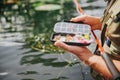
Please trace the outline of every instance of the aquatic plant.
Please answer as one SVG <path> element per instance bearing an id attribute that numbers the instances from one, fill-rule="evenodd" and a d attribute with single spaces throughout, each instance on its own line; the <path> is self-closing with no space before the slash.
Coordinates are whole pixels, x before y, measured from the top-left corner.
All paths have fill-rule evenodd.
<path id="1" fill-rule="evenodd" d="M 28 37 L 26 40 L 27 45 L 30 45 L 32 49 L 44 52 L 53 53 L 62 53 L 66 52 L 62 49 L 53 45 L 53 44 L 50 40 L 50 33 L 41 33 L 43 34 L 38 34 L 31 37 Z"/>

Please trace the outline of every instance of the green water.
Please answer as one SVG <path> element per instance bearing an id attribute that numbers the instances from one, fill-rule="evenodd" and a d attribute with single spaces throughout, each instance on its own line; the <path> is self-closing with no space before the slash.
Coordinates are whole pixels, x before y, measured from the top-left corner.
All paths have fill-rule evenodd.
<path id="1" fill-rule="evenodd" d="M 89 67 L 81 62 L 78 58 L 70 53 L 63 50 L 59 48 L 54 46 L 52 42 L 50 40 L 51 33 L 53 32 L 54 25 L 55 23 L 60 21 L 69 20 L 73 17 L 78 16 L 75 6 L 72 0 L 22 0 L 14 4 L 6 4 L 8 3 L 2 4 L 0 1 L 0 80 L 93 80 L 89 72 Z M 101 16 L 104 9 L 104 3 L 98 5 L 93 3 L 92 2 L 93 6 L 90 5 L 93 0 L 81 0 L 81 4 L 85 10 L 85 13 L 88 14 L 92 15 Z M 95 45 L 94 41 L 88 48 L 90 48 L 93 52 Z M 97 1 L 102 1 L 100 0 L 94 0 Z M 39 6 L 43 6 L 42 8 Z M 47 4 L 52 4 L 50 5 Z"/>

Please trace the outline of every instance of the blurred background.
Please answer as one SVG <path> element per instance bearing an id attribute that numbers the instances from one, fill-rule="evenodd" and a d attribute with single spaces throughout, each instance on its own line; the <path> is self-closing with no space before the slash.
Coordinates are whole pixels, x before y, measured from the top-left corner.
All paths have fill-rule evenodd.
<path id="1" fill-rule="evenodd" d="M 74 17 L 79 15 L 81 15 L 77 13 L 75 5 L 73 0 L 0 0 L 0 80 L 93 80 L 91 76 L 89 71 L 89 67 L 83 63 L 75 56 L 67 52 L 60 48 L 54 46 L 52 42 L 50 41 L 50 37 L 53 31 L 54 25 L 55 23 L 60 21 L 69 20 Z M 103 0 L 78 0 L 84 10 L 85 14 L 96 16 L 102 16 L 105 8 L 106 4 Z M 96 44 L 94 41 L 88 48 L 92 51 L 94 51 Z M 100 31 L 96 31 L 97 36 L 100 37 Z"/>

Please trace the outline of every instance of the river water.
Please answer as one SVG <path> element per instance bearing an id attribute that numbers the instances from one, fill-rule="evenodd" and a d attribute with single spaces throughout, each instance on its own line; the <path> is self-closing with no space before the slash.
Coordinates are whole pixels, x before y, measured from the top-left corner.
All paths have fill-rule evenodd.
<path id="1" fill-rule="evenodd" d="M 52 0 L 39 0 L 41 1 L 35 0 L 26 0 L 20 2 L 16 4 L 7 4 L 3 7 L 1 8 L 0 19 L 0 80 L 93 80 L 91 76 L 89 71 L 89 67 L 83 63 L 75 56 L 68 52 L 66 52 L 63 54 L 55 52 L 46 52 L 43 47 L 38 50 L 31 48 L 31 44 L 38 45 L 36 43 L 36 39 L 32 38 L 41 34 L 51 34 L 54 24 L 58 21 L 68 20 L 73 17 L 78 16 L 78 14 L 76 10 L 75 11 L 75 6 L 72 0 L 65 0 L 67 1 L 62 0 L 58 1 Z M 106 3 L 100 0 L 96 0 L 92 2 L 92 1 L 92 0 L 81 0 L 81 5 L 85 11 L 86 14 L 91 15 L 98 16 L 102 16 Z M 53 5 L 54 4 L 59 4 L 61 8 L 53 10 L 49 10 L 49 7 L 46 7 L 44 11 L 38 8 L 36 9 L 39 5 L 44 4 L 48 4 L 48 3 Z M 92 52 L 95 48 L 95 42 L 94 42 L 88 47 Z M 100 31 L 95 31 L 99 38 L 100 36 Z M 40 38 L 44 40 L 44 37 Z M 46 43 L 49 44 L 53 44 L 51 43 Z M 33 39 L 32 44 L 31 42 Z M 87 2 L 90 1 L 91 1 L 91 2 Z M 41 45 L 44 46 L 46 45 Z"/>

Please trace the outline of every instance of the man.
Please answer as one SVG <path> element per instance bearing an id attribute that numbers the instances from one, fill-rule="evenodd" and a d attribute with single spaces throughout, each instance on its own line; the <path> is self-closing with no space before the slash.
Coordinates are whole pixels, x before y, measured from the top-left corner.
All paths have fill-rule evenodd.
<path id="1" fill-rule="evenodd" d="M 104 49 L 106 53 L 108 53 L 116 67 L 119 71 L 120 73 L 120 8 L 119 10 L 120 6 L 120 0 L 104 0 L 108 2 L 108 4 L 105 11 L 104 16 L 102 18 L 86 15 L 79 16 L 75 18 L 72 18 L 71 21 L 75 22 L 79 22 L 81 21 L 86 24 L 90 25 L 92 30 L 102 30 L 101 37 L 102 38 L 101 41 Z M 88 65 L 93 69 L 92 72 L 98 75 L 92 76 L 98 80 L 112 80 L 112 76 L 105 63 L 103 59 L 98 53 L 99 49 L 96 50 L 95 54 L 94 54 L 86 47 L 74 46 L 68 45 L 62 42 L 59 41 L 55 42 L 55 45 L 60 47 L 74 54 L 78 57 L 79 57 L 79 59 Z M 99 74 L 99 79 L 97 79 L 98 77 Z"/>

